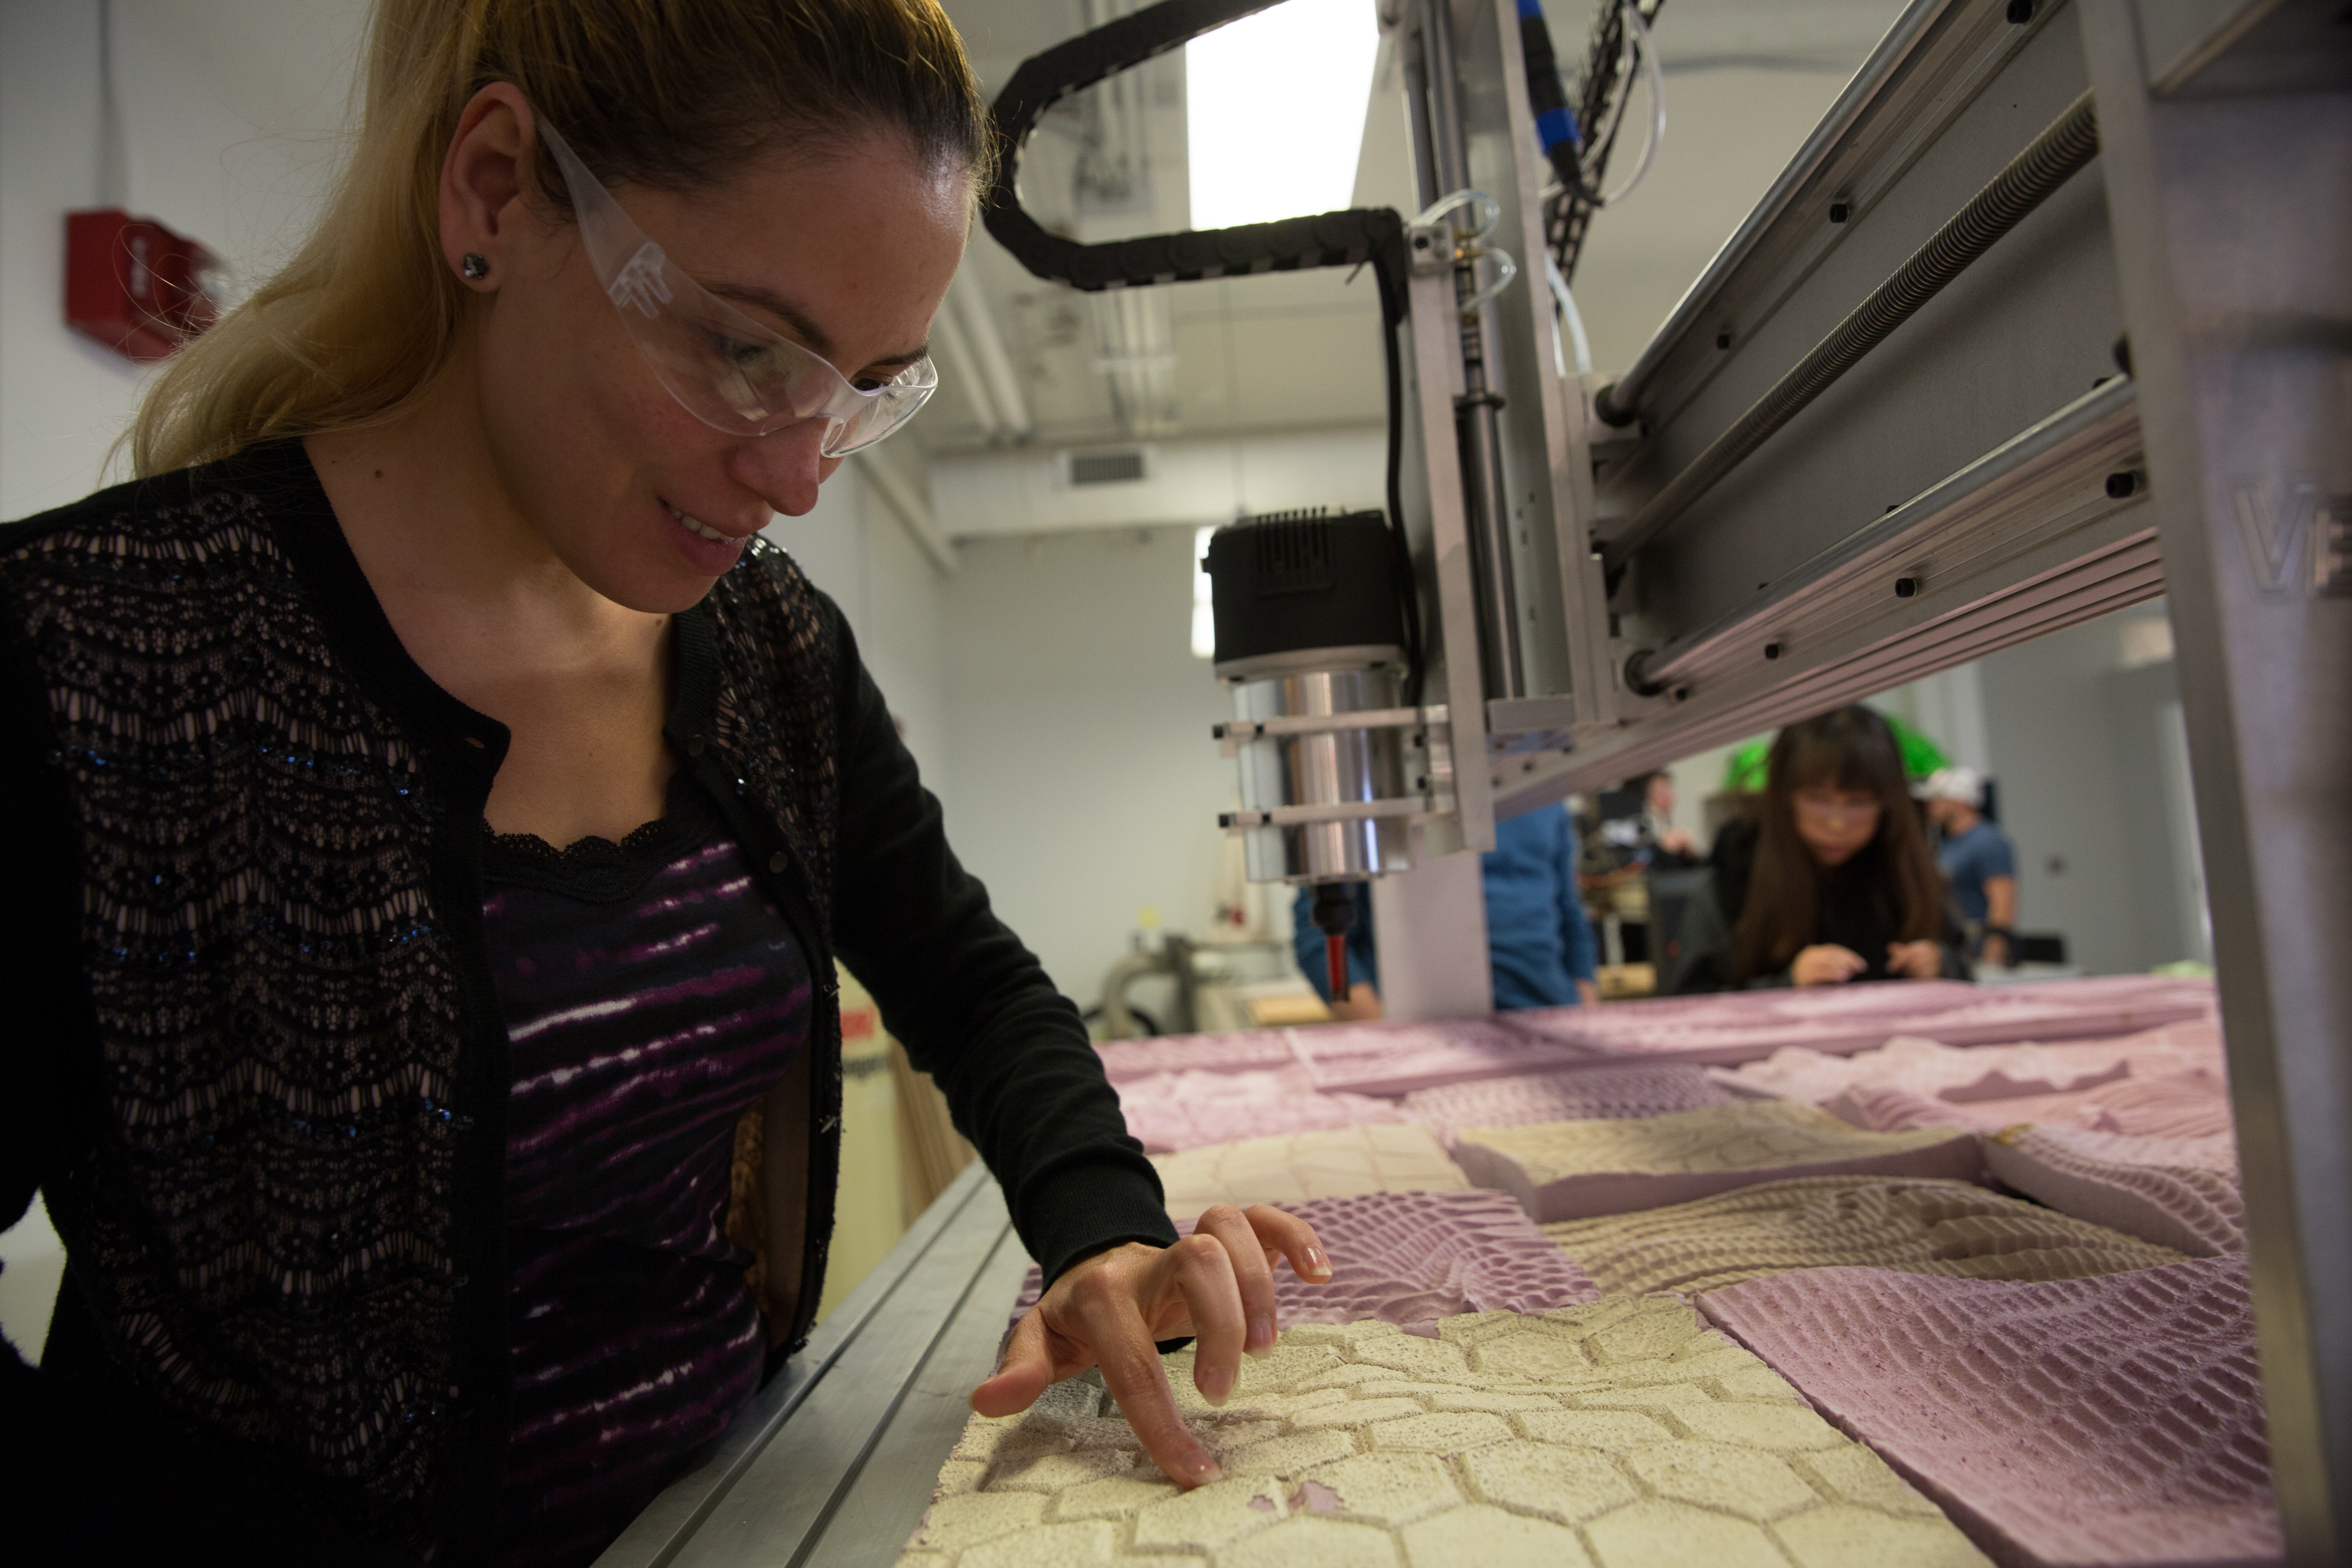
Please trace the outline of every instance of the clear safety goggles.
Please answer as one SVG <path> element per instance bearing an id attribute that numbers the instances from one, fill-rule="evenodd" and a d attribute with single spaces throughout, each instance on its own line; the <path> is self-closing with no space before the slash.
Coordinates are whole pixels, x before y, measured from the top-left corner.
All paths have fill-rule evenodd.
<path id="1" fill-rule="evenodd" d="M 673 264 L 660 245 L 647 237 L 543 117 L 537 125 L 563 174 L 587 256 L 640 353 L 661 383 L 687 410 L 722 433 L 757 437 L 813 418 L 827 421 L 821 453 L 838 458 L 884 438 L 910 418 L 937 388 L 937 372 L 927 356 L 871 390 L 854 386 L 829 361 L 754 321 L 715 296 Z"/>

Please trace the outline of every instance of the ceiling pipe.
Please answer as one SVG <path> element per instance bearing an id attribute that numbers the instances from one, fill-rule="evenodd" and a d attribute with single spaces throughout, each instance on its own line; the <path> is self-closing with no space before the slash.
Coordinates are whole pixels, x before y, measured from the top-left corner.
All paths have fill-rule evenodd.
<path id="1" fill-rule="evenodd" d="M 985 437 L 992 444 L 1003 430 L 1003 419 L 955 309 L 944 303 L 934 319 L 931 334 L 932 345 L 943 363 L 942 368 L 969 402 L 972 413 Z"/>
<path id="2" fill-rule="evenodd" d="M 1030 407 L 985 295 L 969 274 L 959 271 L 950 288 L 949 301 L 959 316 L 1006 433 L 1017 442 L 1032 438 L 1036 431 Z"/>
<path id="3" fill-rule="evenodd" d="M 955 576 L 960 564 L 952 543 L 940 532 L 928 501 L 877 452 L 870 448 L 856 453 L 860 475 L 894 514 L 941 575 Z"/>

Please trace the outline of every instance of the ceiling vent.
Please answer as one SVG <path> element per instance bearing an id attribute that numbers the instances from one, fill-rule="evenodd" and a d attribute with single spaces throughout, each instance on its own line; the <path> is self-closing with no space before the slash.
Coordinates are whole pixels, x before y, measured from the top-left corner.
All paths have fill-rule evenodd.
<path id="1" fill-rule="evenodd" d="M 1146 477 L 1145 454 L 1139 449 L 1071 454 L 1069 461 L 1069 482 L 1073 487 L 1140 481 Z"/>

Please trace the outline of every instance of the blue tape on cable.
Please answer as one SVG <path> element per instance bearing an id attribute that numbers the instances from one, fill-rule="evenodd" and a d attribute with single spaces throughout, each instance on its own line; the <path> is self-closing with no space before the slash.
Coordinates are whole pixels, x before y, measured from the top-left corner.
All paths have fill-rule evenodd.
<path id="1" fill-rule="evenodd" d="M 1562 144 L 1576 145 L 1579 141 L 1578 126 L 1572 110 L 1564 108 L 1544 111 L 1536 117 L 1535 122 L 1542 146 L 1547 151 Z"/>

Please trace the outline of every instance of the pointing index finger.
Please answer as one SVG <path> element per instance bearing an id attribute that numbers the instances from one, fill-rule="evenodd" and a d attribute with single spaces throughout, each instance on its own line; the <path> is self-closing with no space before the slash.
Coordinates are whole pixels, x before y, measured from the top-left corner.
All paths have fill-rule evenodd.
<path id="1" fill-rule="evenodd" d="M 1223 1469 L 1190 1429 L 1176 1404 L 1156 1347 L 1135 1301 L 1122 1297 L 1097 1302 L 1086 1315 L 1086 1325 L 1105 1383 L 1147 1452 L 1171 1479 L 1188 1489 L 1223 1479 Z"/>

